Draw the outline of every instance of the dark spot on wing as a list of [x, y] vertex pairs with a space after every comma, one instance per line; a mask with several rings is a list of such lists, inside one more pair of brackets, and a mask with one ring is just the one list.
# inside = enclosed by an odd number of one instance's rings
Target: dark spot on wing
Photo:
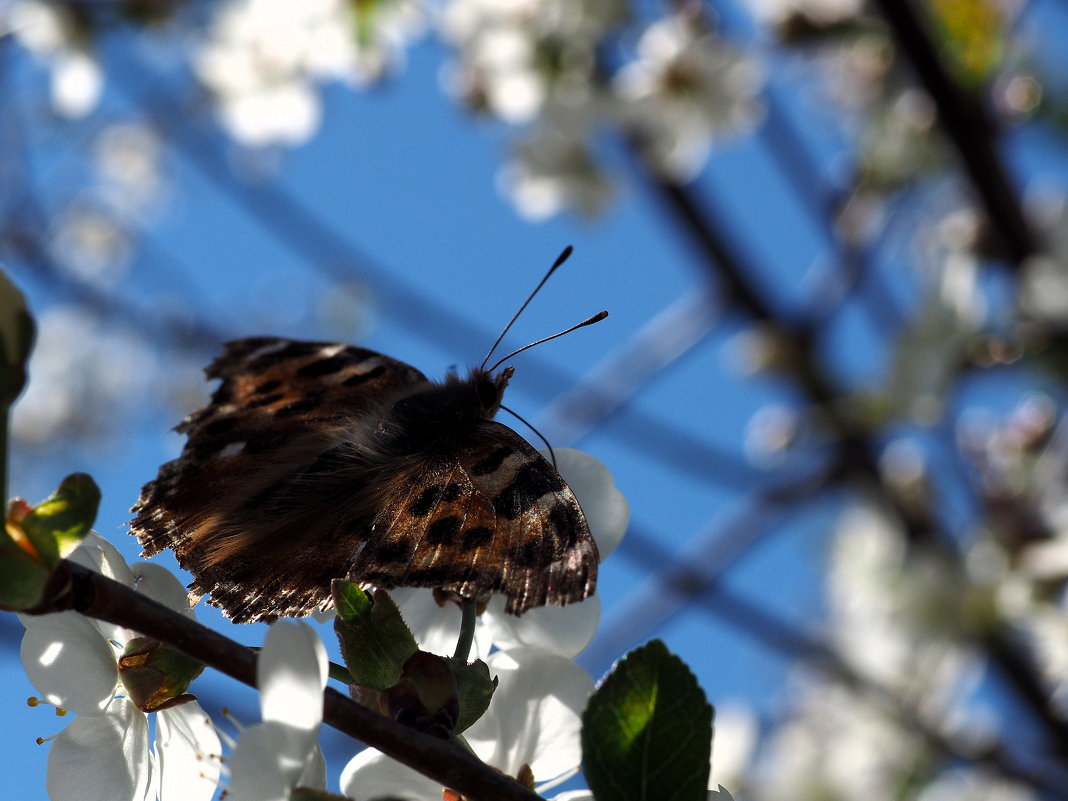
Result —
[[461, 546], [464, 550], [472, 550], [488, 543], [493, 539], [493, 530], [485, 526], [479, 526], [465, 530], [462, 537]]
[[432, 510], [445, 488], [441, 485], [433, 485], [424, 489], [415, 500], [410, 503], [408, 507], [409, 513], [415, 516], [420, 517], [426, 516]]
[[204, 426], [203, 429], [204, 434], [212, 437], [216, 437], [226, 433], [234, 429], [238, 423], [237, 417], [221, 417]]
[[262, 372], [282, 362], [315, 354], [321, 351], [327, 343], [315, 342], [292, 342], [282, 347], [264, 354], [250, 361], [246, 369], [253, 373]]
[[384, 544], [375, 550], [370, 556], [370, 560], [374, 563], [389, 565], [403, 563], [409, 561], [411, 557], [411, 547], [409, 543], [403, 542], [394, 542]]
[[341, 370], [354, 362], [351, 358], [341, 354], [333, 356], [314, 361], [302, 367], [297, 370], [298, 375], [309, 377], [319, 377], [332, 374]]
[[580, 525], [578, 517], [571, 508], [561, 503], [557, 503], [548, 514], [549, 525], [563, 541], [564, 546], [569, 549], [577, 543], [577, 537]]
[[276, 415], [281, 418], [286, 418], [306, 414], [316, 409], [323, 404], [323, 393], [310, 394], [299, 400], [282, 407], [276, 411]]
[[349, 387], [357, 386], [380, 376], [386, 371], [385, 365], [379, 365], [368, 372], [358, 373], [348, 378], [341, 382], [342, 386]]
[[436, 520], [427, 528], [427, 542], [432, 545], [449, 546], [453, 544], [461, 525], [461, 520], [457, 515], [453, 515]]
[[282, 383], [280, 380], [275, 379], [271, 379], [256, 386], [253, 391], [253, 394], [259, 395], [272, 392], [280, 387]]
[[508, 446], [500, 446], [488, 455], [476, 463], [472, 468], [472, 474], [476, 476], [489, 474], [496, 471], [507, 457], [513, 453], [513, 449]]
[[516, 565], [522, 567], [534, 567], [541, 566], [544, 560], [543, 552], [544, 546], [544, 542], [539, 539], [533, 539], [523, 544], [520, 548], [513, 552], [513, 560]]
[[507, 519], [514, 519], [528, 510], [546, 493], [564, 490], [567, 485], [559, 475], [536, 463], [531, 463], [523, 466], [493, 500], [493, 505], [496, 512]]
[[260, 408], [271, 405], [282, 399], [285, 395], [282, 393], [274, 393], [255, 399], [247, 404], [247, 408], [252, 409]]

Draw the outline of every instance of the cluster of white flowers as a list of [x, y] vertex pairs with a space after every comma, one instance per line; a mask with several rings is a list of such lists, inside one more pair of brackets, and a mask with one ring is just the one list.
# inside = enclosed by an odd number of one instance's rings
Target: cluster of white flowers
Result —
[[638, 40], [635, 57], [609, 76], [602, 55], [606, 42], [627, 20], [627, 5], [617, 2], [578, 4], [549, 0], [517, 0], [503, 4], [478, 0], [453, 0], [443, 14], [442, 36], [456, 48], [457, 62], [450, 71], [448, 83], [454, 94], [473, 109], [490, 113], [507, 124], [528, 126], [501, 172], [500, 184], [526, 218], [540, 219], [570, 208], [593, 216], [612, 198], [612, 184], [593, 155], [598, 130], [614, 126], [640, 141], [654, 167], [673, 180], [687, 181], [703, 167], [715, 138], [747, 127], [757, 118], [759, 78], [751, 60], [724, 39], [713, 34], [693, 7], [685, 7], [647, 25]]
[[909, 548], [893, 517], [873, 504], [849, 507], [840, 518], [832, 546], [828, 577], [829, 637], [843, 663], [877, 691], [809, 673], [797, 674], [790, 714], [774, 729], [751, 779], [764, 800], [900, 798], [908, 787], [909, 797], [953, 801], [974, 798], [1032, 799], [1030, 791], [971, 766], [948, 769], [935, 758], [922, 728], [979, 750], [992, 733], [990, 716], [974, 695], [980, 676], [977, 661], [961, 635], [973, 611], [964, 607], [975, 597], [962, 586], [971, 577], [957, 573], [936, 553]]
[[[406, 49], [431, 23], [456, 56], [444, 71], [446, 86], [461, 103], [522, 129], [500, 174], [499, 185], [527, 218], [542, 218], [570, 208], [591, 216], [604, 208], [612, 197], [612, 182], [593, 153], [601, 130], [615, 128], [641, 143], [654, 168], [673, 180], [688, 181], [702, 169], [715, 140], [751, 126], [759, 116], [760, 75], [751, 58], [712, 30], [700, 3], [682, 3], [659, 19], [641, 18], [625, 0], [574, 3], [560, 0], [451, 0], [435, 7], [422, 0], [306, 0], [229, 0], [214, 7], [193, 56], [193, 74], [211, 94], [221, 125], [239, 142], [247, 146], [300, 145], [312, 137], [322, 123], [322, 85], [337, 80], [359, 88], [392, 73], [403, 63]], [[97, 104], [103, 85], [101, 72], [88, 48], [92, 37], [77, 30], [60, 5], [34, 0], [18, 0], [7, 14], [4, 26], [50, 66], [55, 108], [70, 116], [86, 114]], [[622, 54], [622, 64], [608, 63], [612, 53]]]
[[[118, 660], [126, 644], [139, 634], [71, 611], [41, 616], [19, 615], [26, 629], [21, 648], [21, 658], [28, 677], [46, 701], [77, 716], [51, 743], [46, 786], [51, 801], [113, 801], [118, 798], [139, 801], [179, 798], [207, 801], [214, 795], [221, 768], [221, 743], [209, 718], [195, 701], [157, 711], [154, 743], [147, 716], [130, 699], [119, 678]], [[191, 615], [186, 591], [174, 576], [158, 565], [143, 563], [128, 566], [114, 546], [94, 532], [89, 534], [68, 558], [122, 583], [175, 610]]]
[[86, 432], [83, 427], [90, 424], [99, 425], [115, 416], [116, 398], [134, 406], [150, 389], [145, 379], [156, 372], [156, 358], [149, 347], [119, 330], [101, 327], [81, 310], [72, 306], [57, 306], [42, 314], [38, 322], [39, 335], [30, 362], [33, 378], [13, 412], [13, 432], [17, 442], [27, 449], [47, 446], [66, 439], [75, 439], [100, 432]]
[[317, 83], [329, 80], [343, 80], [356, 84], [365, 84], [393, 68], [403, 53], [402, 45], [422, 30], [425, 14], [417, 0], [385, 0], [369, 3], [350, 3], [343, 0], [312, 0], [296, 3], [279, 0], [230, 0], [217, 10], [206, 39], [196, 55], [195, 68], [200, 80], [214, 93], [222, 123], [238, 141], [249, 145], [300, 144], [308, 140], [319, 127], [322, 112]]
[[103, 85], [103, 76], [96, 58], [90, 49], [85, 32], [79, 30], [72, 14], [61, 5], [40, 0], [16, 0], [0, 7], [0, 35], [11, 33], [48, 68], [51, 78], [51, 104], [56, 113], [70, 118], [83, 117], [95, 108], [101, 96]]

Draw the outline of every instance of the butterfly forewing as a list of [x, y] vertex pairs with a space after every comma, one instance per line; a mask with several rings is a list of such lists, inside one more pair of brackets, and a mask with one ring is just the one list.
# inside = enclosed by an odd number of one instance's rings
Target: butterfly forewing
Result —
[[471, 598], [496, 591], [508, 595], [508, 610], [519, 614], [532, 606], [577, 601], [593, 592], [598, 555], [579, 505], [555, 469], [513, 430], [487, 419], [495, 412], [507, 379], [475, 370], [468, 379], [433, 383], [405, 363], [353, 346], [262, 337], [230, 342], [206, 372], [222, 382], [208, 405], [192, 414], [177, 428], [189, 436], [181, 458], [163, 465], [156, 480], [144, 486], [131, 526], [148, 555], [173, 547], [180, 564], [193, 573], [192, 590], [206, 595], [236, 622], [305, 615], [328, 605], [331, 579], [344, 577], [385, 587], [420, 586], [449, 589]]

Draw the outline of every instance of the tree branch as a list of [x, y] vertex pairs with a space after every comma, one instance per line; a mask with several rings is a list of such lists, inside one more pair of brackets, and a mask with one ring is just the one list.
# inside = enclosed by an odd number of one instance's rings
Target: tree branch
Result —
[[[253, 651], [121, 584], [70, 561], [62, 560], [52, 573], [41, 604], [27, 613], [39, 615], [73, 609], [91, 617], [129, 628], [159, 640], [249, 686], [256, 687], [256, 657]], [[481, 801], [542, 801], [539, 796], [481, 761], [457, 745], [405, 726], [349, 699], [331, 687], [324, 692], [323, 720], [327, 724], [469, 798]]]
[[1021, 206], [1017, 191], [1007, 173], [995, 146], [997, 131], [996, 123], [978, 95], [965, 92], [948, 73], [940, 58], [934, 43], [908, 0], [875, 0], [891, 30], [895, 41], [912, 64], [918, 80], [937, 108], [939, 121], [960, 157], [963, 167], [977, 193], [992, 228], [997, 234], [1008, 262], [1015, 267], [1035, 251], [1035, 239]]

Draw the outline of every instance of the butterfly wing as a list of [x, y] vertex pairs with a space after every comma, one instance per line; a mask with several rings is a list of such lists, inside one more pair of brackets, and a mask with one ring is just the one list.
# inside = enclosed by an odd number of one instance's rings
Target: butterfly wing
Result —
[[[330, 520], [316, 521], [327, 511], [299, 501], [301, 484], [355, 461], [358, 474], [361, 454], [353, 451], [362, 426], [372, 425], [395, 397], [428, 382], [422, 373], [406, 364], [369, 350], [341, 344], [262, 337], [231, 341], [207, 370], [208, 377], [223, 380], [208, 405], [190, 415], [177, 429], [189, 436], [181, 457], [162, 466], [156, 479], [144, 486], [130, 526], [148, 556], [172, 547], [180, 564], [194, 574], [193, 590], [208, 594], [231, 618], [244, 620], [306, 614], [322, 603], [337, 566], [351, 562], [351, 547], [335, 541]], [[308, 549], [320, 545], [323, 558], [340, 558], [333, 569], [307, 557]], [[320, 524], [321, 537], [334, 537], [324, 543], [298, 536]], [[309, 565], [298, 570], [292, 564], [298, 553]], [[308, 498], [309, 503], [323, 500], [321, 495]], [[326, 488], [338, 494], [342, 491], [331, 484]], [[349, 521], [350, 530], [365, 528]]]
[[507, 611], [517, 615], [537, 605], [570, 603], [585, 598], [595, 590], [598, 553], [578, 501], [562, 477], [533, 447], [508, 427], [486, 419], [455, 448], [412, 463], [402, 481], [390, 491], [351, 566], [350, 578], [384, 587], [419, 586], [447, 589], [472, 598], [493, 592], [507, 595]]

